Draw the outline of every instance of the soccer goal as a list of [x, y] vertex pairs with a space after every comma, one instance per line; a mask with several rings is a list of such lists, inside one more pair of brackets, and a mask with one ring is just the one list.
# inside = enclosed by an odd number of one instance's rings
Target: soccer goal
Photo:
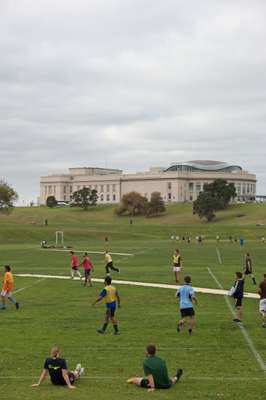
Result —
[[64, 247], [64, 232], [62, 231], [56, 231], [55, 234], [56, 243], [56, 247]]

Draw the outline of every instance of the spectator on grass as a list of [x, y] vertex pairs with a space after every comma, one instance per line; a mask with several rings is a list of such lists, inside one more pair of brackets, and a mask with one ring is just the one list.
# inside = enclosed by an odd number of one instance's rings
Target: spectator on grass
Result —
[[134, 384], [143, 388], [147, 388], [149, 392], [150, 391], [154, 391], [156, 389], [167, 389], [178, 382], [182, 375], [183, 370], [178, 368], [174, 377], [169, 378], [167, 367], [165, 361], [160, 358], [156, 356], [156, 349], [155, 345], [151, 344], [146, 347], [146, 357], [143, 363], [143, 366], [145, 377], [133, 377], [127, 380], [127, 383]]
[[49, 373], [52, 384], [57, 385], [64, 386], [68, 386], [69, 389], [75, 389], [74, 382], [77, 381], [84, 372], [84, 369], [79, 362], [74, 371], [68, 371], [66, 360], [60, 357], [60, 350], [58, 346], [54, 346], [51, 350], [51, 356], [45, 360], [43, 370], [40, 376], [38, 383], [33, 384], [32, 387], [37, 387], [41, 385]]

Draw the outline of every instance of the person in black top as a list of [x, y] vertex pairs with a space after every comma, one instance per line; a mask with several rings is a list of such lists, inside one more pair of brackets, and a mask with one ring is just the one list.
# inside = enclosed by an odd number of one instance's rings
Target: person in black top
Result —
[[51, 350], [51, 356], [45, 360], [43, 370], [40, 376], [38, 383], [32, 385], [33, 387], [37, 387], [41, 385], [41, 384], [45, 379], [49, 373], [51, 381], [54, 385], [67, 385], [69, 389], [73, 389], [77, 388], [72, 384], [81, 377], [80, 376], [84, 373], [84, 368], [81, 367], [81, 364], [77, 364], [75, 371], [68, 371], [66, 360], [60, 357], [60, 350], [58, 346], [54, 346]]
[[242, 301], [244, 294], [244, 283], [243, 274], [240, 272], [236, 272], [235, 274], [236, 280], [234, 284], [234, 288], [235, 288], [233, 295], [233, 296], [236, 301], [235, 300], [236, 314], [236, 318], [232, 319], [236, 322], [241, 322], [242, 314]]
[[245, 278], [248, 275], [250, 275], [252, 279], [253, 284], [256, 285], [256, 280], [254, 274], [253, 276], [252, 260], [250, 254], [251, 253], [246, 253], [245, 257], [244, 272]]

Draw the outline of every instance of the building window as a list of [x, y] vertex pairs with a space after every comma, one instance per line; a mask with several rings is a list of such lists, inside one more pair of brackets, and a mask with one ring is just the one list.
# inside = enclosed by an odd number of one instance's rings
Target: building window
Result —
[[189, 182], [189, 191], [193, 191], [194, 187], [194, 183], [193, 182]]
[[66, 193], [66, 187], [65, 185], [63, 189], [64, 193]]
[[66, 201], [66, 195], [64, 195], [64, 201]]
[[104, 201], [104, 196], [105, 195], [101, 194], [100, 199], [100, 201]]
[[51, 194], [52, 192], [52, 187], [50, 184], [48, 187], [48, 194]]
[[193, 196], [190, 195], [189, 197], [190, 201], [193, 201]]
[[100, 185], [100, 191], [103, 192], [104, 192], [104, 185]]
[[47, 193], [47, 186], [44, 186], [45, 196]]
[[106, 188], [107, 192], [111, 191], [110, 190], [110, 185], [108, 184], [107, 183]]
[[72, 193], [72, 186], [70, 186], [70, 193]]
[[113, 201], [116, 201], [116, 196], [117, 195], [113, 194]]
[[116, 192], [116, 184], [113, 184], [112, 187], [112, 191], [115, 192]]
[[172, 197], [171, 193], [168, 193], [168, 199], [170, 202]]
[[199, 192], [201, 191], [201, 185], [202, 184], [198, 183], [196, 185], [196, 191]]
[[172, 188], [172, 183], [170, 182], [168, 182], [168, 190], [171, 190]]
[[107, 194], [106, 199], [108, 201], [110, 201], [110, 196], [111, 195]]

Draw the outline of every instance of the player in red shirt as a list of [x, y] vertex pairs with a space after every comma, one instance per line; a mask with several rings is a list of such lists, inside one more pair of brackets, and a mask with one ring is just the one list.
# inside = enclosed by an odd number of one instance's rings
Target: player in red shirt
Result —
[[93, 265], [89, 257], [87, 252], [85, 252], [83, 258], [82, 264], [84, 271], [84, 278], [85, 276], [84, 286], [86, 286], [89, 281], [90, 286], [92, 286], [91, 277], [91, 273], [94, 269]]
[[77, 274], [78, 275], [81, 280], [82, 278], [82, 277], [80, 273], [78, 268], [79, 266], [78, 258], [77, 255], [75, 255], [74, 251], [70, 251], [71, 261], [71, 276], [73, 280], [75, 274]]

